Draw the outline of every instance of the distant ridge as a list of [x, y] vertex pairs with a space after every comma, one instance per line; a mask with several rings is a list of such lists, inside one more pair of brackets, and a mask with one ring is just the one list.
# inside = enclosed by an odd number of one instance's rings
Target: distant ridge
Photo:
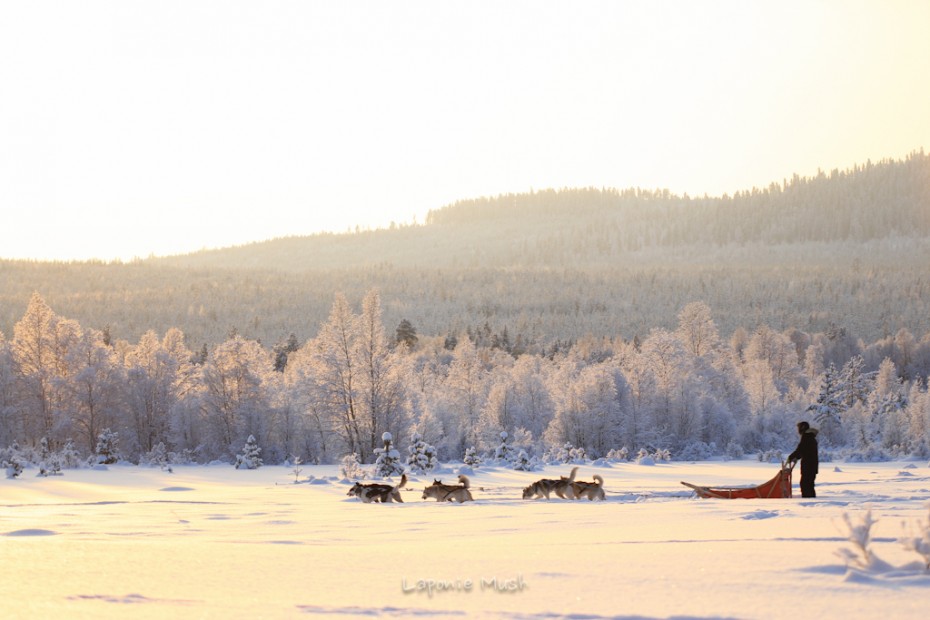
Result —
[[747, 244], [772, 245], [876, 241], [893, 237], [930, 237], [930, 157], [920, 149], [901, 161], [885, 160], [807, 177], [795, 176], [762, 189], [756, 188], [721, 197], [678, 196], [662, 190], [575, 188], [532, 192], [466, 200], [429, 212], [424, 224], [350, 233], [291, 237], [149, 261], [171, 266], [298, 271], [367, 268], [372, 266], [458, 268], [600, 267], [617, 264], [636, 252], [672, 252], [698, 247], [708, 249]]

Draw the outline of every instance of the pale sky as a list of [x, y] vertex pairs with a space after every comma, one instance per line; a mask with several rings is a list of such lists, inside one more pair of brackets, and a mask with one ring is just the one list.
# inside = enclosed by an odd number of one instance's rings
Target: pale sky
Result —
[[536, 189], [586, 186], [666, 188], [678, 193], [721, 195], [803, 174], [907, 155], [930, 144], [930, 3], [922, 0], [686, 1], [395, 1], [0, 0], [0, 258], [121, 259], [180, 253], [286, 236], [423, 221], [427, 211], [463, 199]]

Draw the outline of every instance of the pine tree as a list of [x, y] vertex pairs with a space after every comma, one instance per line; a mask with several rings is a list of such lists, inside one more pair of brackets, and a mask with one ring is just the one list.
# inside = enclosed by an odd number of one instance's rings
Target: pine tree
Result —
[[473, 467], [478, 467], [482, 463], [482, 459], [477, 453], [476, 447], [472, 446], [473, 447], [466, 448], [463, 459], [464, 464]]
[[406, 319], [402, 319], [395, 331], [395, 343], [402, 344], [411, 349], [415, 347], [418, 341], [416, 330], [413, 326], [410, 321]]
[[414, 432], [412, 439], [412, 443], [408, 450], [408, 456], [407, 463], [411, 471], [422, 474], [427, 474], [438, 466], [438, 460], [435, 447], [425, 442], [419, 432]]
[[106, 427], [98, 436], [95, 452], [98, 464], [111, 464], [116, 463], [119, 459], [118, 447], [119, 439], [119, 434]]
[[856, 355], [845, 364], [839, 374], [836, 389], [838, 401], [844, 409], [851, 407], [857, 402], [866, 403], [875, 374], [864, 372], [865, 361], [861, 355]]
[[14, 454], [2, 462], [2, 466], [6, 471], [7, 478], [13, 479], [22, 474], [24, 467], [21, 457], [17, 454]]
[[81, 460], [80, 455], [76, 449], [73, 441], [69, 438], [59, 453], [60, 463], [63, 468], [75, 468], [79, 467]]
[[530, 458], [525, 450], [520, 450], [519, 454], [516, 457], [513, 462], [513, 469], [520, 471], [533, 471], [535, 468], [535, 459]]
[[375, 474], [384, 478], [403, 474], [405, 470], [401, 460], [401, 454], [392, 446], [393, 438], [391, 433], [386, 432], [382, 434], [383, 448], [377, 448], [373, 451], [377, 456], [374, 466]]
[[142, 457], [142, 462], [159, 468], [163, 470], [169, 469], [168, 466], [168, 459], [167, 450], [164, 443], [160, 442]]
[[262, 466], [263, 463], [260, 457], [261, 452], [261, 448], [257, 445], [257, 441], [253, 435], [249, 435], [245, 445], [241, 454], [237, 456], [235, 466], [238, 469], [242, 468], [251, 469], [256, 469]]
[[842, 394], [840, 389], [835, 366], [831, 364], [825, 372], [821, 384], [821, 388], [815, 404], [810, 405], [807, 410], [813, 413], [815, 420], [822, 430], [837, 429], [840, 424], [840, 415], [844, 409], [842, 402]]
[[504, 464], [510, 464], [515, 456], [512, 447], [507, 443], [508, 437], [508, 433], [505, 431], [501, 431], [500, 436], [501, 442], [495, 450], [495, 460]]

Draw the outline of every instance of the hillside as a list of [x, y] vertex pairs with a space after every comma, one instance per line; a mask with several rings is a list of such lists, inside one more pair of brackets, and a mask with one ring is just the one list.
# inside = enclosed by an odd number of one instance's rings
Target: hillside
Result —
[[616, 266], [648, 256], [661, 263], [688, 248], [689, 253], [714, 254], [721, 248], [850, 242], [858, 243], [902, 237], [930, 238], [930, 157], [919, 152], [902, 161], [885, 161], [807, 178], [795, 177], [764, 189], [752, 189], [732, 196], [691, 198], [662, 191], [599, 189], [592, 188], [551, 190], [462, 201], [429, 213], [425, 224], [339, 235], [332, 234], [288, 238], [155, 260], [171, 266], [276, 269], [292, 271], [366, 268], [371, 266], [463, 268], [587, 268]]
[[191, 347], [223, 341], [231, 329], [270, 345], [295, 334], [301, 341], [314, 335], [327, 315], [335, 292], [341, 291], [356, 304], [371, 287], [380, 289], [388, 330], [406, 317], [423, 336], [502, 332], [538, 347], [585, 336], [642, 336], [654, 327], [673, 327], [679, 309], [692, 300], [706, 301], [723, 333], [764, 324], [780, 330], [792, 327], [811, 332], [842, 326], [855, 336], [873, 341], [905, 328], [920, 336], [930, 331], [930, 158], [921, 151], [902, 161], [885, 161], [783, 182], [729, 196], [696, 198], [657, 191], [582, 188], [544, 191], [463, 201], [431, 212], [424, 224], [348, 234], [292, 237], [220, 250], [120, 264], [0, 261], [0, 332], [10, 336], [33, 291], [39, 291], [56, 311], [89, 327], [109, 327], [114, 337], [134, 341], [149, 328], [161, 333], [173, 326], [186, 332]]

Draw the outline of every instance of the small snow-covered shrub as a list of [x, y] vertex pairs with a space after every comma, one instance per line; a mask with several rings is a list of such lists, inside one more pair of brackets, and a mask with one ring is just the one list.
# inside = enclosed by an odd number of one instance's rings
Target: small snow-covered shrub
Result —
[[550, 462], [554, 462], [564, 464], [584, 464], [586, 461], [586, 453], [584, 447], [575, 447], [571, 442], [567, 442], [556, 450], [554, 454], [548, 454], [546, 460]]
[[61, 469], [60, 458], [57, 453], [49, 453], [46, 458], [41, 461], [38, 465], [38, 471], [37, 476], [46, 477], [52, 475], [61, 475]]
[[745, 454], [743, 447], [740, 443], [733, 441], [729, 441], [726, 447], [724, 454], [726, 458], [734, 460], [739, 460], [743, 458]]
[[623, 447], [619, 449], [611, 449], [607, 454], [605, 458], [609, 461], [618, 462], [624, 462], [629, 460], [629, 451], [627, 447]]
[[881, 448], [874, 446], [868, 446], [868, 447], [856, 449], [848, 453], [846, 457], [847, 462], [855, 463], [886, 462], [892, 460], [890, 456]]
[[872, 516], [870, 508], [861, 519], [854, 522], [848, 513], [844, 513], [843, 519], [848, 529], [847, 540], [853, 545], [853, 549], [842, 548], [836, 553], [847, 561], [847, 566], [873, 572], [885, 572], [895, 568], [877, 556], [871, 547], [872, 537], [872, 527], [878, 522]]
[[634, 459], [634, 462], [639, 465], [644, 465], [648, 466], [655, 465], [655, 460], [649, 452], [645, 448], [641, 448]]
[[163, 442], [159, 442], [151, 450], [140, 457], [140, 465], [155, 467], [157, 467], [163, 470], [168, 469], [168, 452]]
[[301, 457], [297, 456], [291, 461], [292, 472], [295, 477], [295, 484], [299, 483], [299, 476], [302, 470], [300, 466], [302, 463]]
[[[909, 534], [899, 539], [899, 541], [906, 550], [914, 552], [921, 556], [925, 570], [930, 571], [930, 515], [927, 520], [919, 522], [915, 531], [912, 530]], [[926, 506], [930, 509], [930, 503]]]
[[513, 469], [520, 471], [535, 471], [538, 467], [538, 462], [535, 457], [531, 458], [525, 450], [521, 450], [513, 462]]
[[355, 452], [344, 456], [340, 463], [340, 472], [345, 480], [357, 480], [365, 477], [366, 473], [360, 462], [359, 457]]
[[473, 447], [466, 448], [465, 453], [463, 459], [464, 464], [475, 469], [481, 465], [482, 461], [481, 457], [477, 453], [476, 448], [472, 446]]
[[197, 454], [202, 452], [203, 446], [199, 446], [194, 449], [184, 449], [179, 452], [170, 451], [167, 455], [168, 462], [172, 465], [189, 465], [197, 463]]
[[84, 464], [80, 454], [76, 449], [72, 440], [68, 439], [63, 448], [58, 452], [59, 462], [62, 468], [69, 469], [75, 469], [80, 467]]
[[712, 446], [700, 441], [689, 443], [675, 457], [681, 461], [701, 461], [708, 460], [714, 456], [714, 450]]
[[21, 458], [18, 454], [15, 454], [10, 456], [2, 462], [2, 467], [5, 469], [7, 478], [14, 479], [21, 475], [24, 469], [24, 464]]
[[764, 450], [758, 453], [758, 462], [769, 463], [780, 463], [784, 461], [784, 456], [781, 450], [775, 449]]

